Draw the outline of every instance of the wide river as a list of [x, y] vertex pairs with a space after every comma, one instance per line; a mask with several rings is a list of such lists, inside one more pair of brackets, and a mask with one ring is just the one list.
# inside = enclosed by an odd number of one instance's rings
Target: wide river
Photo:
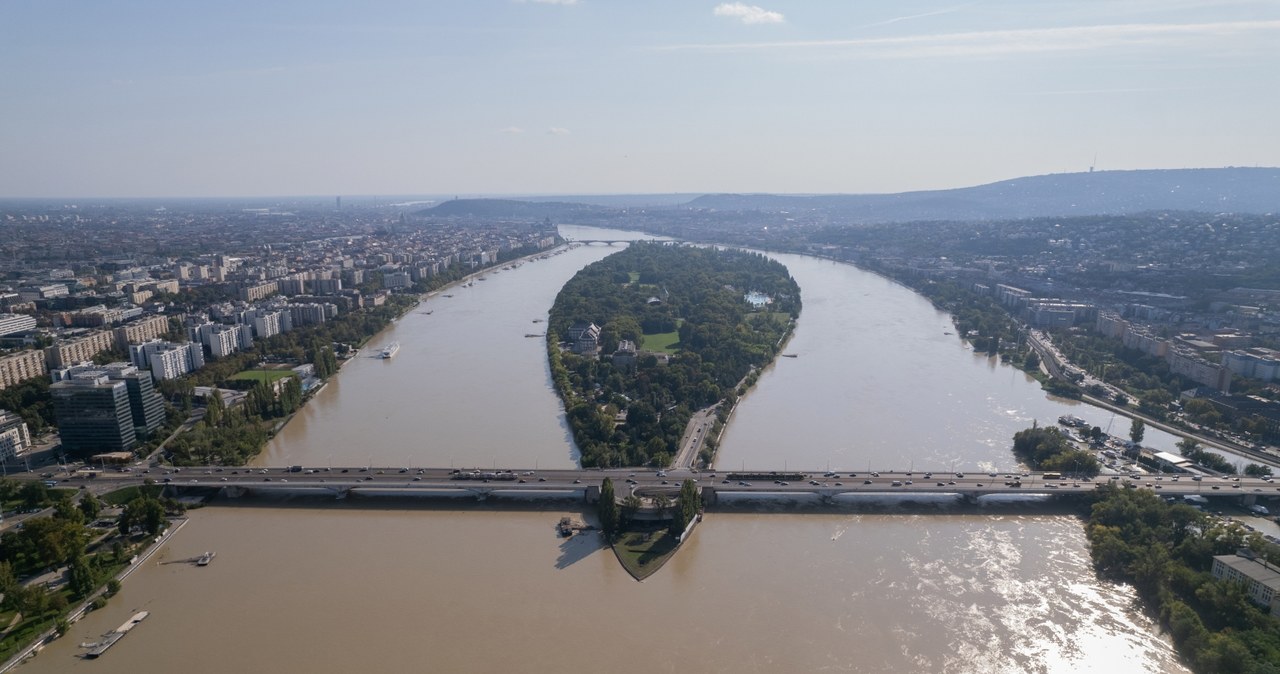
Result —
[[[20, 670], [42, 672], [565, 672], [586, 668], [622, 672], [1186, 672], [1155, 625], [1134, 608], [1133, 590], [1095, 579], [1080, 521], [1048, 505], [992, 504], [963, 509], [943, 499], [922, 504], [864, 503], [837, 512], [766, 501], [740, 501], [726, 512], [713, 512], [669, 565], [642, 584], [632, 580], [592, 535], [559, 540], [552, 529], [561, 515], [582, 513], [574, 503], [545, 503], [542, 510], [357, 502], [298, 508], [252, 502], [204, 508], [131, 578], [106, 609], [93, 613]], [[742, 402], [726, 435], [718, 464], [725, 467], [956, 470], [1012, 470], [1011, 435], [1069, 412], [1107, 428], [1112, 414], [1048, 397], [1021, 372], [972, 353], [953, 334], [948, 318], [909, 290], [856, 268], [802, 256], [778, 255], [803, 288], [804, 311], [786, 353]], [[263, 464], [571, 467], [576, 459], [548, 374], [541, 332], [555, 293], [578, 269], [619, 249], [587, 245], [435, 295], [370, 343], [403, 345], [395, 359], [356, 358], [270, 443]], [[77, 644], [93, 640], [142, 608], [152, 616], [98, 661], [79, 661]], [[629, 233], [564, 226], [561, 234], [579, 238], [635, 238]], [[208, 568], [177, 563], [207, 550], [219, 553]], [[1149, 429], [1146, 444], [1172, 449], [1175, 438]], [[1123, 434], [1129, 421], [1118, 418], [1112, 431]]]

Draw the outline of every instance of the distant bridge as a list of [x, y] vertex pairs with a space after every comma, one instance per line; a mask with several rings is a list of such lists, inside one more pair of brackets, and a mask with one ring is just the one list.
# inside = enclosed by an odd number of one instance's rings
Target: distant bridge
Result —
[[578, 243], [586, 245], [602, 245], [613, 246], [619, 244], [628, 244], [638, 242], [657, 242], [661, 240], [650, 237], [649, 239], [608, 240], [602, 239], [566, 239], [566, 243]]

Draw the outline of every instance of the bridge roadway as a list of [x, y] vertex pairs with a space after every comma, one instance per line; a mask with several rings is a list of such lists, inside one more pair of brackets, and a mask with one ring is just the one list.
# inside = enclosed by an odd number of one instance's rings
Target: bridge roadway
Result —
[[[455, 479], [452, 468], [316, 468], [295, 472], [282, 467], [261, 468], [196, 467], [177, 469], [152, 468], [147, 472], [103, 472], [97, 478], [75, 477], [64, 480], [66, 487], [82, 484], [97, 491], [142, 483], [147, 478], [179, 488], [237, 487], [256, 492], [328, 491], [340, 495], [363, 491], [434, 492], [452, 490], [484, 496], [498, 492], [585, 492], [592, 487], [598, 488], [606, 476], [613, 479], [616, 494], [676, 494], [685, 478], [696, 480], [699, 487], [712, 487], [716, 493], [747, 493], [816, 494], [827, 498], [847, 494], [953, 494], [972, 498], [997, 494], [1083, 494], [1108, 483], [1147, 489], [1169, 496], [1244, 497], [1251, 503], [1257, 498], [1280, 499], [1280, 482], [1248, 477], [1232, 478], [1205, 477], [1197, 482], [1189, 475], [1100, 476], [1093, 479], [1047, 479], [1039, 472], [1021, 473], [867, 472], [789, 471], [788, 475], [802, 474], [804, 479], [730, 479], [728, 474], [751, 473], [746, 471], [608, 469], [511, 470], [517, 480]], [[504, 471], [480, 468], [480, 472]]]

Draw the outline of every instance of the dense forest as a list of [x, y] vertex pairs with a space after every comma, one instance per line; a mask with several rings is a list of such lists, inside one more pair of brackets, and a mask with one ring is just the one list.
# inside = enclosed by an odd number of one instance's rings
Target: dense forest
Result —
[[[567, 283], [555, 300], [549, 321], [548, 346], [554, 379], [585, 466], [665, 465], [678, 450], [678, 443], [692, 412], [735, 397], [737, 385], [755, 369], [771, 362], [800, 310], [799, 288], [784, 266], [757, 253], [678, 245], [634, 243], [626, 250], [586, 267]], [[600, 358], [564, 350], [558, 342], [575, 322], [591, 322], [600, 327]], [[631, 340], [641, 352], [635, 363], [614, 363], [612, 357], [621, 340]], [[743, 298], [750, 291], [770, 297], [771, 303], [756, 308]]]

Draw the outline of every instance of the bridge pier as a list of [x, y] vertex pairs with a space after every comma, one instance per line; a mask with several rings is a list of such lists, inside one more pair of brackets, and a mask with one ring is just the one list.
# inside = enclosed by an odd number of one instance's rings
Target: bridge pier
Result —
[[239, 486], [227, 486], [222, 489], [223, 493], [229, 498], [235, 499], [240, 497], [247, 493], [247, 489]]
[[976, 505], [978, 502], [978, 495], [974, 493], [961, 493], [960, 496], [963, 503], [967, 505]]
[[595, 485], [590, 485], [584, 491], [584, 500], [587, 505], [595, 505], [600, 499], [600, 487]]
[[700, 491], [701, 493], [701, 500], [703, 507], [710, 507], [716, 505], [718, 498], [716, 490], [714, 486], [703, 486]]
[[1257, 500], [1257, 496], [1254, 494], [1249, 494], [1242, 497], [1242, 504], [1245, 508], [1256, 504]]

